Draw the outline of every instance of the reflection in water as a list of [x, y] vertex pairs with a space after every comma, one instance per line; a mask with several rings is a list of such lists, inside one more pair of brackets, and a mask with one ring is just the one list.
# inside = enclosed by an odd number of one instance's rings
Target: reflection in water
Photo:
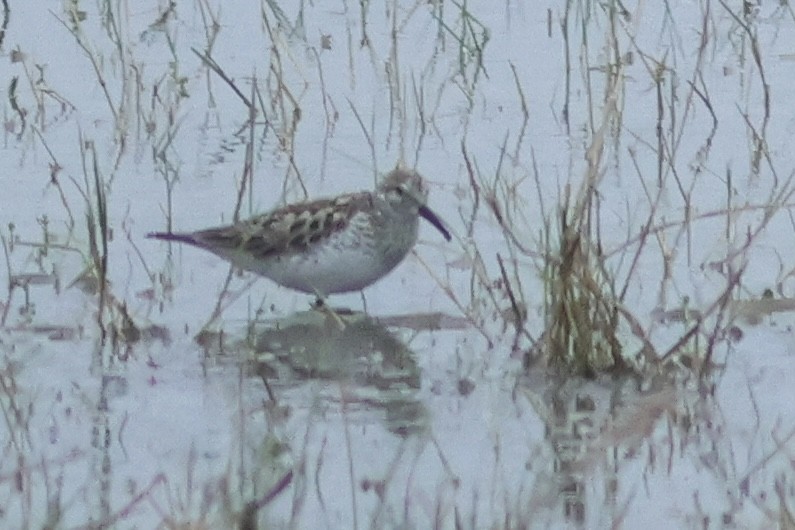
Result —
[[597, 509], [602, 513], [614, 513], [618, 486], [614, 451], [602, 445], [601, 435], [622, 404], [624, 388], [620, 385], [599, 385], [575, 380], [550, 384], [544, 392], [536, 393], [537, 384], [522, 385], [521, 392], [531, 401], [546, 425], [545, 435], [553, 456], [552, 467], [554, 491], [548, 491], [549, 499], [557, 499], [564, 518], [580, 527], [593, 518], [588, 516]]
[[[731, 427], [706, 386], [661, 377], [649, 388], [635, 380], [614, 378], [589, 381], [573, 378], [561, 380], [540, 372], [524, 376], [516, 388], [516, 393], [527, 399], [545, 425], [544, 468], [547, 472], [531, 495], [523, 499], [532, 516], [548, 515], [555, 522], [562, 517], [578, 528], [636, 527], [624, 523], [629, 514], [643, 505], [656, 507], [661, 503], [656, 495], [660, 492], [676, 500], [685, 498], [667, 490], [668, 484], [654, 484], [658, 472], [670, 477], [687, 470], [689, 459], [696, 458], [703, 476], [725, 488], [726, 502], [719, 518], [723, 526], [746, 527], [732, 524], [748, 496], [747, 479], [762, 467], [738, 473], [734, 442], [727, 434]], [[770, 456], [778, 451], [779, 444], [771, 453], [760, 456], [759, 461], [769, 462]], [[691, 502], [701, 503], [701, 492], [695, 491]], [[708, 515], [700, 514], [693, 520], [708, 521]]]
[[266, 385], [275, 380], [282, 384], [311, 379], [333, 381], [344, 386], [346, 412], [352, 407], [363, 411], [378, 411], [383, 413], [386, 426], [393, 433], [405, 435], [424, 430], [427, 414], [415, 395], [420, 387], [420, 373], [412, 351], [383, 326], [364, 314], [313, 310], [297, 313], [256, 330], [254, 336], [256, 356], [254, 363], [256, 373], [262, 377]]
[[[566, 518], [580, 524], [584, 524], [586, 520], [586, 496], [584, 490], [588, 482], [588, 473], [581, 469], [584, 457], [598, 432], [598, 428], [601, 423], [596, 417], [605, 414], [605, 410], [597, 411], [597, 400], [589, 393], [579, 391], [569, 396], [564, 392], [556, 393], [552, 400], [552, 416], [547, 425], [547, 435], [555, 454], [554, 469], [559, 485], [564, 514]], [[606, 487], [606, 505], [615, 506], [615, 477], [612, 477]]]

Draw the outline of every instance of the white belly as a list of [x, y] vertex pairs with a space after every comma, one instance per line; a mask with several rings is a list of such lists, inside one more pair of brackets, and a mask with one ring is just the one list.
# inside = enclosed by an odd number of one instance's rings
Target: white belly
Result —
[[373, 249], [334, 249], [325, 245], [306, 255], [295, 255], [279, 258], [275, 258], [262, 266], [259, 272], [279, 284], [294, 289], [313, 294], [323, 295], [360, 290], [375, 282], [389, 272], [395, 265], [385, 266], [381, 258], [373, 254]]
[[235, 265], [262, 275], [283, 286], [311, 294], [324, 295], [362, 290], [390, 272], [405, 256], [416, 240], [416, 225], [413, 232], [409, 231], [406, 238], [391, 245], [385, 245], [382, 240], [376, 242], [369, 238], [353, 237], [353, 232], [346, 230], [332, 235], [326, 240], [312, 245], [302, 253], [294, 252], [280, 256], [272, 255], [265, 259], [254, 259], [248, 256], [238, 254], [231, 259]]

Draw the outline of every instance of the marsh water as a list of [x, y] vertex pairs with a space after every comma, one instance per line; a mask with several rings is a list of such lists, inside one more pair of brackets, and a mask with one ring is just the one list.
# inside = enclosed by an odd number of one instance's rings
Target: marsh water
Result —
[[[788, 3], [523, 1], [251, 2], [81, 2], [2, 4], [0, 39], [4, 131], [0, 163], [0, 220], [7, 291], [0, 302], [0, 527], [20, 528], [794, 528], [795, 372], [792, 304], [795, 249], [792, 214], [795, 53], [795, 15]], [[210, 253], [146, 239], [147, 232], [212, 227], [293, 202], [368, 188], [398, 163], [419, 169], [430, 185], [429, 203], [455, 235], [449, 244], [426, 222], [413, 253], [392, 273], [363, 292], [331, 297], [325, 309], [312, 308], [313, 298], [238, 271]], [[621, 349], [630, 359], [642, 354], [676, 361], [678, 377], [564, 377], [529, 359], [549, 319], [547, 235], [559, 212], [574, 202], [585, 181], [598, 196], [591, 237], [622, 298]], [[708, 371], [697, 368], [709, 351]]]

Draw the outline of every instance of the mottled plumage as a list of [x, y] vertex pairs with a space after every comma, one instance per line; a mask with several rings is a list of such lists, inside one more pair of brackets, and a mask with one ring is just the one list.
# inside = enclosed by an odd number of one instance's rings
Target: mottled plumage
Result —
[[419, 173], [397, 168], [387, 175], [375, 191], [345, 194], [336, 197], [289, 205], [235, 224], [187, 233], [150, 233], [148, 237], [185, 243], [205, 249], [241, 268], [264, 276], [283, 286], [320, 296], [336, 293], [361, 290], [381, 278], [399, 264], [416, 242], [419, 215], [429, 221], [450, 241], [450, 236], [440, 219], [426, 206], [427, 192]]

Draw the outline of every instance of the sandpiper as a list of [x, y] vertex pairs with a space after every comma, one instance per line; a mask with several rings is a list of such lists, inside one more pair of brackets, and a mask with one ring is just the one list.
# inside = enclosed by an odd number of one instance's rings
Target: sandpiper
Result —
[[330, 294], [362, 290], [387, 274], [401, 262], [417, 241], [419, 216], [425, 218], [449, 241], [451, 236], [438, 216], [426, 206], [428, 192], [420, 175], [415, 171], [398, 168], [389, 173], [375, 190], [340, 195], [336, 197], [288, 205], [231, 225], [184, 233], [150, 233], [147, 237], [190, 244], [209, 251], [242, 269], [254, 272], [286, 287], [315, 295], [320, 299]]

